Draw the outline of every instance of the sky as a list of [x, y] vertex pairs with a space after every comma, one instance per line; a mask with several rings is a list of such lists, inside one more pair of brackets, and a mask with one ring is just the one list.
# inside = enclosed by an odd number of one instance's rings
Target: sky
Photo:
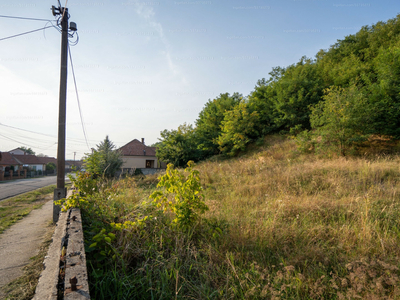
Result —
[[[273, 67], [285, 67], [299, 61], [302, 56], [313, 58], [320, 49], [326, 49], [347, 35], [354, 34], [363, 26], [369, 26], [395, 17], [400, 11], [397, 1], [390, 0], [268, 0], [168, 1], [125, 0], [119, 1], [103, 0], [61, 0], [61, 5], [69, 9], [70, 21], [77, 24], [78, 31], [70, 41], [71, 54], [82, 117], [80, 116], [70, 59], [68, 69], [66, 147], [66, 159], [80, 159], [107, 136], [119, 148], [134, 139], [144, 138], [147, 146], [157, 142], [161, 131], [175, 129], [183, 123], [194, 124], [205, 103], [221, 94], [238, 92], [245, 96], [251, 93], [259, 79], [268, 78]], [[9, 151], [20, 146], [30, 147], [37, 153], [57, 157], [58, 108], [59, 99], [61, 34], [54, 27], [9, 39], [1, 39], [54, 24], [46, 21], [0, 18], [0, 152]], [[55, 20], [51, 12], [52, 5], [58, 6], [57, 0], [32, 1], [4, 0], [0, 2], [0, 15]], [[82, 128], [82, 118], [87, 139]], [[73, 45], [78, 35], [79, 42]]]

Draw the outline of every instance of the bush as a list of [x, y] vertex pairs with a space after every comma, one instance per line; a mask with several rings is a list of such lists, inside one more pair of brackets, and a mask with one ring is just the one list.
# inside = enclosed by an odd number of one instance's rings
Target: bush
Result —
[[122, 165], [121, 153], [115, 149], [115, 146], [109, 139], [107, 135], [103, 142], [97, 145], [97, 149], [92, 154], [88, 154], [84, 161], [84, 166], [87, 172], [91, 174], [95, 178], [100, 176], [104, 176], [108, 178], [114, 177], [116, 172], [119, 170]]

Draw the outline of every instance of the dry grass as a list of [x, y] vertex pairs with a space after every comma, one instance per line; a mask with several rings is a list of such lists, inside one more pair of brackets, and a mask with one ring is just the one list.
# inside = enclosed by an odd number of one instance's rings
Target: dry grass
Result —
[[[400, 156], [377, 157], [373, 159], [359, 158], [345, 158], [325, 159], [297, 153], [295, 144], [280, 137], [272, 137], [267, 142], [268, 146], [234, 160], [201, 163], [198, 167], [201, 173], [210, 209], [207, 217], [222, 220], [228, 224], [229, 232], [215, 251], [222, 253], [230, 253], [232, 261], [226, 261], [226, 268], [232, 268], [233, 260], [236, 264], [234, 274], [244, 274], [242, 279], [239, 275], [234, 275], [245, 293], [242, 298], [272, 297], [294, 299], [319, 299], [324, 298], [351, 299], [359, 297], [366, 299], [395, 299], [400, 297], [399, 285], [400, 249]], [[249, 270], [255, 270], [258, 275], [250, 274]]]

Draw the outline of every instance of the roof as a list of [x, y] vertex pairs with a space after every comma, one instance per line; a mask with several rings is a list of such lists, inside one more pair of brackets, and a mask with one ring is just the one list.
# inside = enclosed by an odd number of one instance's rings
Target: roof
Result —
[[38, 157], [39, 161], [44, 164], [53, 163], [56, 165], [57, 165], [57, 159], [53, 157]]
[[118, 149], [121, 152], [122, 156], [144, 156], [142, 155], [151, 156], [156, 156], [156, 147], [151, 147], [147, 146], [136, 139], [135, 139]]
[[14, 155], [16, 154], [12, 155], [15, 159], [25, 165], [32, 164], [37, 165], [44, 164], [44, 163], [40, 161], [40, 160], [37, 156], [33, 155]]
[[21, 163], [14, 158], [10, 153], [6, 152], [2, 152], [0, 163], [0, 165], [20, 165]]

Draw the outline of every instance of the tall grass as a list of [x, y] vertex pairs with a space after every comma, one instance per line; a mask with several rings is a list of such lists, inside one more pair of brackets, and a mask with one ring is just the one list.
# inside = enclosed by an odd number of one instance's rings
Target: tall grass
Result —
[[207, 161], [198, 165], [209, 210], [191, 232], [180, 232], [168, 225], [169, 216], [154, 211], [147, 199], [156, 182], [155, 177], [121, 182], [113, 201], [125, 208], [107, 218], [106, 223], [134, 219], [138, 216], [151, 215], [152, 219], [139, 230], [117, 232], [113, 246], [119, 258], [101, 264], [89, 255], [93, 268], [91, 286], [94, 298], [103, 299], [329, 299], [400, 299], [399, 283], [400, 251], [400, 156], [365, 158], [319, 158], [311, 154], [298, 154], [295, 143], [280, 137], [270, 137], [265, 145], [235, 159]]

